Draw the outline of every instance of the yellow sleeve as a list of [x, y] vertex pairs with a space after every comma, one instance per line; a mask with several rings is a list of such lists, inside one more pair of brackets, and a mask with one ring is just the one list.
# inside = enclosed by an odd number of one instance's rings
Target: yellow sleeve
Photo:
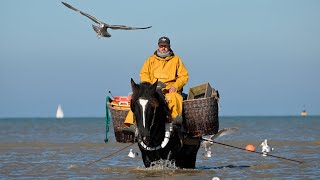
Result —
[[179, 57], [178, 61], [177, 76], [175, 83], [172, 85], [175, 87], [179, 90], [181, 90], [183, 87], [188, 81], [189, 77], [188, 72], [181, 59]]
[[152, 83], [152, 79], [150, 69], [150, 61], [151, 61], [149, 57], [144, 63], [140, 72], [140, 78], [141, 82], [147, 82]]

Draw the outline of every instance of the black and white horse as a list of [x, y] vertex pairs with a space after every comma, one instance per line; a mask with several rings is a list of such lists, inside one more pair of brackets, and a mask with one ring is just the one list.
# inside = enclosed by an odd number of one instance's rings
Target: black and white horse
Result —
[[146, 167], [150, 167], [152, 163], [161, 160], [175, 161], [176, 167], [183, 168], [195, 168], [196, 158], [198, 150], [200, 146], [200, 139], [189, 137], [185, 135], [181, 135], [180, 128], [177, 128], [169, 122], [170, 112], [165, 100], [157, 89], [157, 81], [153, 84], [145, 83], [136, 84], [132, 78], [131, 80], [132, 92], [131, 109], [134, 114], [137, 128], [136, 133], [139, 148], [141, 152], [143, 161]]

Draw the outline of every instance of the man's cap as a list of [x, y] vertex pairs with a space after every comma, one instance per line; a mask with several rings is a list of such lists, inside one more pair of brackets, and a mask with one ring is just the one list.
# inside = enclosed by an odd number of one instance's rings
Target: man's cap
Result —
[[158, 41], [158, 45], [163, 44], [171, 45], [170, 44], [170, 39], [169, 38], [164, 36], [165, 37], [160, 37]]

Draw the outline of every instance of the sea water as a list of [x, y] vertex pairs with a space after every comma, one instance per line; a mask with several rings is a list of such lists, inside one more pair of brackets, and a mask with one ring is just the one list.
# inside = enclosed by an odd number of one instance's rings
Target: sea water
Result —
[[[220, 117], [220, 128], [233, 127], [240, 128], [235, 133], [217, 138], [215, 141], [244, 149], [246, 145], [251, 144], [255, 146], [257, 152], [261, 151], [260, 144], [267, 138], [268, 145], [275, 149], [269, 154], [289, 159], [303, 161], [302, 165], [296, 162], [268, 156], [265, 157], [259, 154], [223, 145], [215, 144], [211, 147], [212, 157], [204, 157], [204, 147], [199, 150], [195, 169], [180, 169], [174, 168], [174, 164], [163, 163], [163, 169], [159, 164], [153, 168], [145, 168], [137, 144], [133, 145], [126, 149], [118, 151], [129, 144], [116, 143], [111, 122], [108, 137], [109, 141], [105, 144], [106, 133], [105, 118], [66, 118], [62, 119], [48, 118], [0, 118], [0, 179], [169, 179], [211, 179], [215, 177], [222, 179], [320, 179], [320, 160], [320, 116], [297, 117], [293, 116], [280, 116], [274, 117], [266, 116], [264, 117]], [[139, 157], [133, 158], [128, 157], [129, 149], [139, 153]]]

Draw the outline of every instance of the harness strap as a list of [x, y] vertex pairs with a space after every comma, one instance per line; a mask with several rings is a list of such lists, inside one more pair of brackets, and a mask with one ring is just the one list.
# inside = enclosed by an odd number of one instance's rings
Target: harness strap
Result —
[[140, 141], [138, 142], [143, 148], [144, 149], [150, 151], [158, 150], [165, 147], [168, 143], [171, 135], [172, 130], [173, 131], [172, 127], [172, 123], [166, 123], [165, 126], [165, 136], [161, 144], [162, 145], [159, 145], [155, 147], [150, 147], [146, 145], [145, 144], [142, 140], [138, 140]]

